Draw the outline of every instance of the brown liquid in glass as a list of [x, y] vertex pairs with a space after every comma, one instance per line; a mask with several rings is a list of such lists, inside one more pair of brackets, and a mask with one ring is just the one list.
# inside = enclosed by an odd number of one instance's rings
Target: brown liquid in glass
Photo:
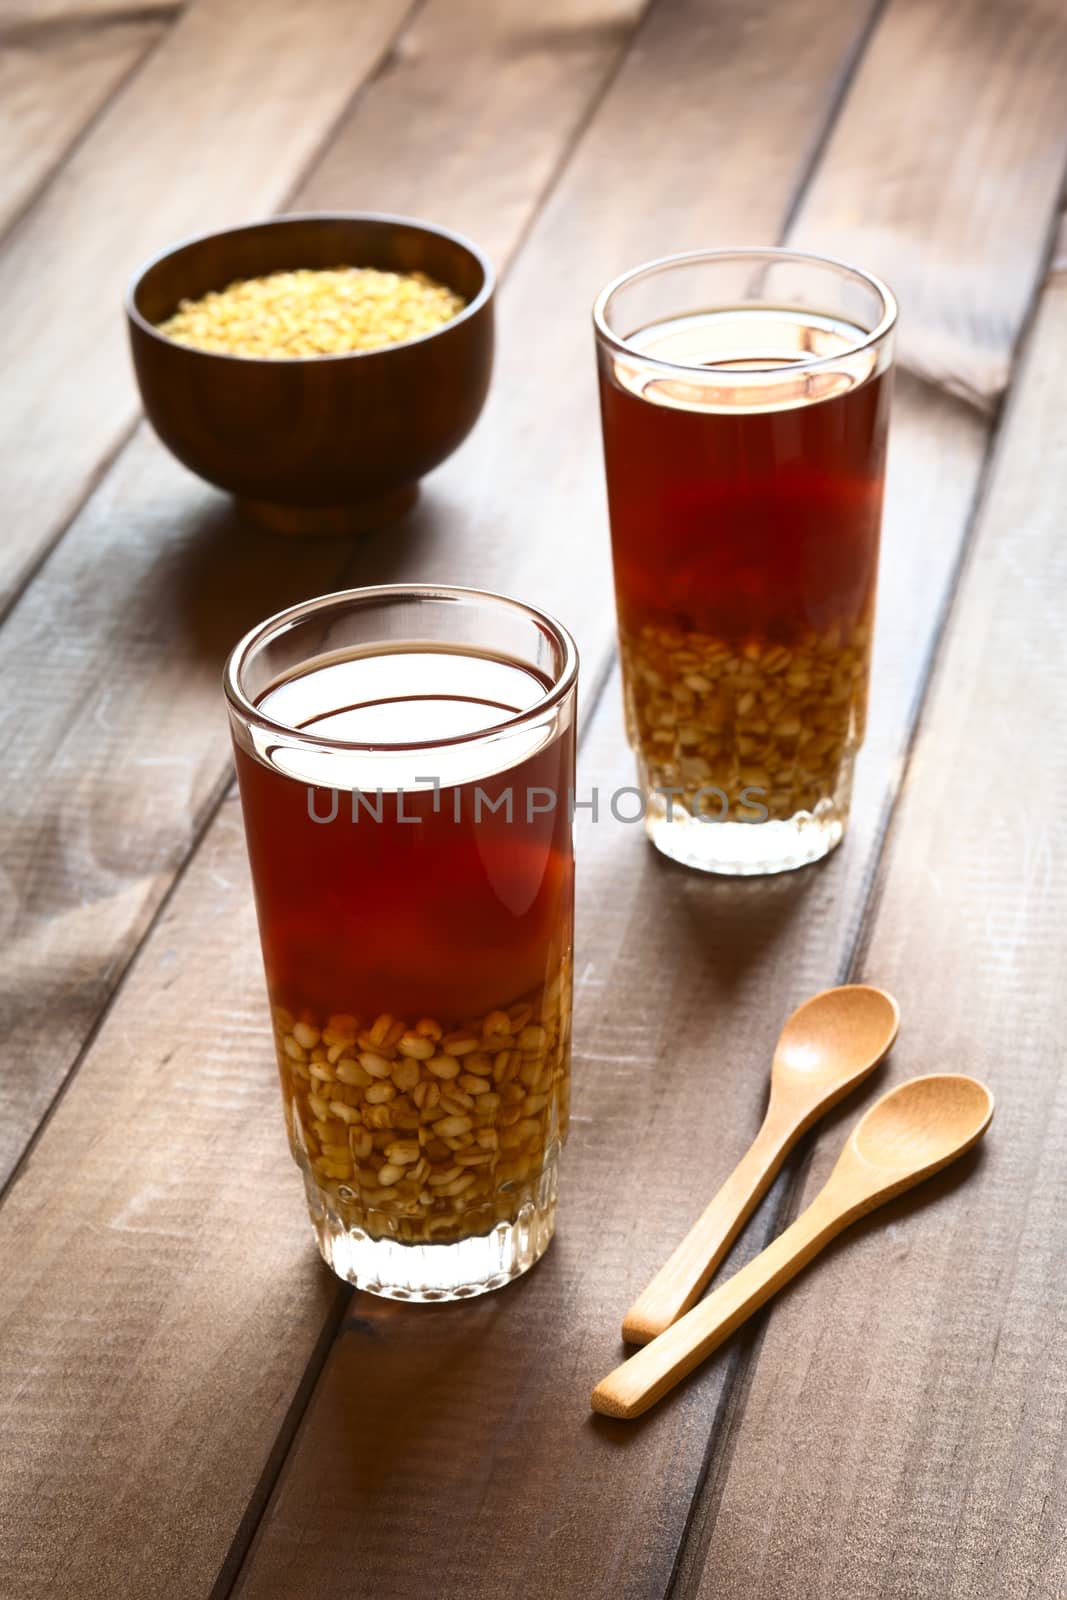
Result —
[[[876, 579], [889, 389], [888, 373], [874, 374], [874, 353], [855, 350], [864, 333], [840, 321], [763, 308], [699, 315], [653, 326], [628, 341], [649, 358], [710, 368], [706, 377], [660, 366], [652, 372], [601, 351], [600, 384], [617, 599], [621, 626], [635, 635], [648, 623], [698, 631], [733, 642], [772, 641], [789, 646], [838, 622], [848, 627], [871, 610]], [[826, 366], [804, 369], [798, 362], [829, 356]]]
[[[312, 734], [400, 752], [439, 739], [458, 743], [402, 760], [403, 774], [440, 782], [374, 794], [384, 777], [373, 750], [315, 756], [313, 769], [279, 737], [261, 734], [258, 756], [238, 747], [236, 759], [269, 986], [274, 1004], [300, 1012], [461, 1019], [510, 1003], [543, 983], [568, 939], [573, 886], [569, 792], [573, 762], [573, 727], [546, 743], [543, 734], [504, 740], [499, 748], [504, 770], [485, 772], [495, 758], [462, 745], [462, 736], [497, 726], [536, 703], [550, 685], [531, 669], [513, 662], [417, 646], [410, 650], [343, 661], [357, 677], [339, 678], [336, 660], [271, 689], [259, 701], [265, 714]], [[352, 786], [364, 792], [353, 820]], [[511, 791], [511, 819], [501, 804], [505, 791]]]

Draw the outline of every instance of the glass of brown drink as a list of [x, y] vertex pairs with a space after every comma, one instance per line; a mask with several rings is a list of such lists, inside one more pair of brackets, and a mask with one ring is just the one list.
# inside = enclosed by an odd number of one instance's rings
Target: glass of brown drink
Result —
[[554, 1229], [557, 1165], [567, 1128], [573, 903], [572, 816], [577, 655], [571, 637], [552, 619], [512, 600], [470, 590], [403, 586], [351, 591], [311, 601], [266, 621], [236, 646], [225, 681], [291, 1150], [303, 1176], [321, 1254], [341, 1277], [377, 1294], [416, 1300], [453, 1299], [492, 1289], [529, 1268], [545, 1250]]
[[646, 799], [646, 828], [659, 851], [690, 866], [730, 874], [770, 873], [818, 860], [840, 841], [847, 821], [854, 759], [865, 732], [896, 303], [877, 278], [835, 261], [770, 248], [668, 257], [623, 275], [602, 292], [594, 309], [626, 722]]

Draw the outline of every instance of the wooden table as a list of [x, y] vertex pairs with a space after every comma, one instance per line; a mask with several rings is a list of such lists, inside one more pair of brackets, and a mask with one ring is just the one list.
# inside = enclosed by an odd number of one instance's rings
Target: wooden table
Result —
[[[1063, 1070], [1067, 836], [1066, 257], [1054, 246], [1067, 143], [1067, 5], [1061, 0], [515, 0], [7, 0], [0, 23], [0, 303], [4, 308], [2, 600], [4, 1073], [0, 1084], [0, 1594], [7, 1600], [245, 1599], [1054, 1600], [1067, 1594], [1067, 1075]], [[584, 656], [583, 787], [630, 781], [612, 650], [613, 619], [588, 313], [595, 290], [620, 268], [669, 249], [781, 239], [856, 259], [888, 277], [903, 305], [871, 719], [848, 843], [823, 867], [769, 881], [706, 881], [655, 858], [634, 827], [582, 818], [574, 1112], [558, 1239], [537, 1271], [506, 1291], [460, 1307], [407, 1308], [349, 1292], [318, 1263], [283, 1134], [218, 678], [226, 649], [252, 621], [314, 592], [362, 582], [441, 578], [510, 590], [561, 613]], [[405, 524], [359, 543], [287, 543], [241, 529], [224, 499], [183, 472], [139, 421], [118, 304], [128, 271], [174, 238], [282, 208], [376, 208], [426, 215], [479, 238], [502, 269], [499, 363], [486, 416]], [[619, 1314], [755, 1131], [773, 1038], [806, 993], [852, 976], [882, 982], [900, 997], [905, 1025], [882, 1084], [936, 1068], [973, 1070], [996, 1090], [998, 1115], [985, 1151], [848, 1236], [664, 1405], [629, 1427], [589, 1415], [589, 1388], [617, 1359]], [[789, 1166], [733, 1253], [738, 1265], [778, 1231], [821, 1181], [858, 1106], [848, 1103]]]

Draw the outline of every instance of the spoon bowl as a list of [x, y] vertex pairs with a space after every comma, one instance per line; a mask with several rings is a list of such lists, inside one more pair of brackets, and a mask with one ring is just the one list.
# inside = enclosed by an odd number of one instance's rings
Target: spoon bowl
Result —
[[787, 1079], [806, 1089], [831, 1082], [854, 1082], [885, 1057], [895, 1040], [899, 1027], [899, 1007], [891, 995], [869, 984], [842, 985], [818, 993], [796, 1009], [784, 1025], [773, 1058], [772, 1083], [784, 1087]]
[[880, 1181], [892, 1174], [906, 1174], [909, 1186], [958, 1158], [981, 1138], [993, 1117], [994, 1103], [992, 1093], [979, 1081], [963, 1075], [941, 1074], [911, 1079], [889, 1092], [866, 1113], [854, 1130], [841, 1160], [858, 1160], [871, 1171], [872, 1181]]

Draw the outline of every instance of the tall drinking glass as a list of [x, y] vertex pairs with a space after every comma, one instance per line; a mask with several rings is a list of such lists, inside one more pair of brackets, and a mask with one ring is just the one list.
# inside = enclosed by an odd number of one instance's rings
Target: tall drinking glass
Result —
[[840, 841], [847, 823], [854, 760], [864, 734], [877, 570], [896, 302], [877, 278], [835, 261], [772, 248], [676, 255], [630, 271], [605, 288], [594, 309], [621, 657], [628, 730], [647, 799], [646, 828], [659, 851], [689, 866], [730, 874], [771, 873], [818, 860]]
[[572, 798], [577, 655], [571, 636], [552, 619], [513, 600], [471, 590], [403, 586], [350, 591], [307, 602], [266, 621], [238, 644], [226, 668], [225, 683], [292, 1154], [301, 1170], [320, 1251], [339, 1276], [377, 1294], [416, 1301], [460, 1298], [494, 1288], [529, 1268], [546, 1249], [554, 1228], [558, 1157], [567, 1130], [573, 902]]

